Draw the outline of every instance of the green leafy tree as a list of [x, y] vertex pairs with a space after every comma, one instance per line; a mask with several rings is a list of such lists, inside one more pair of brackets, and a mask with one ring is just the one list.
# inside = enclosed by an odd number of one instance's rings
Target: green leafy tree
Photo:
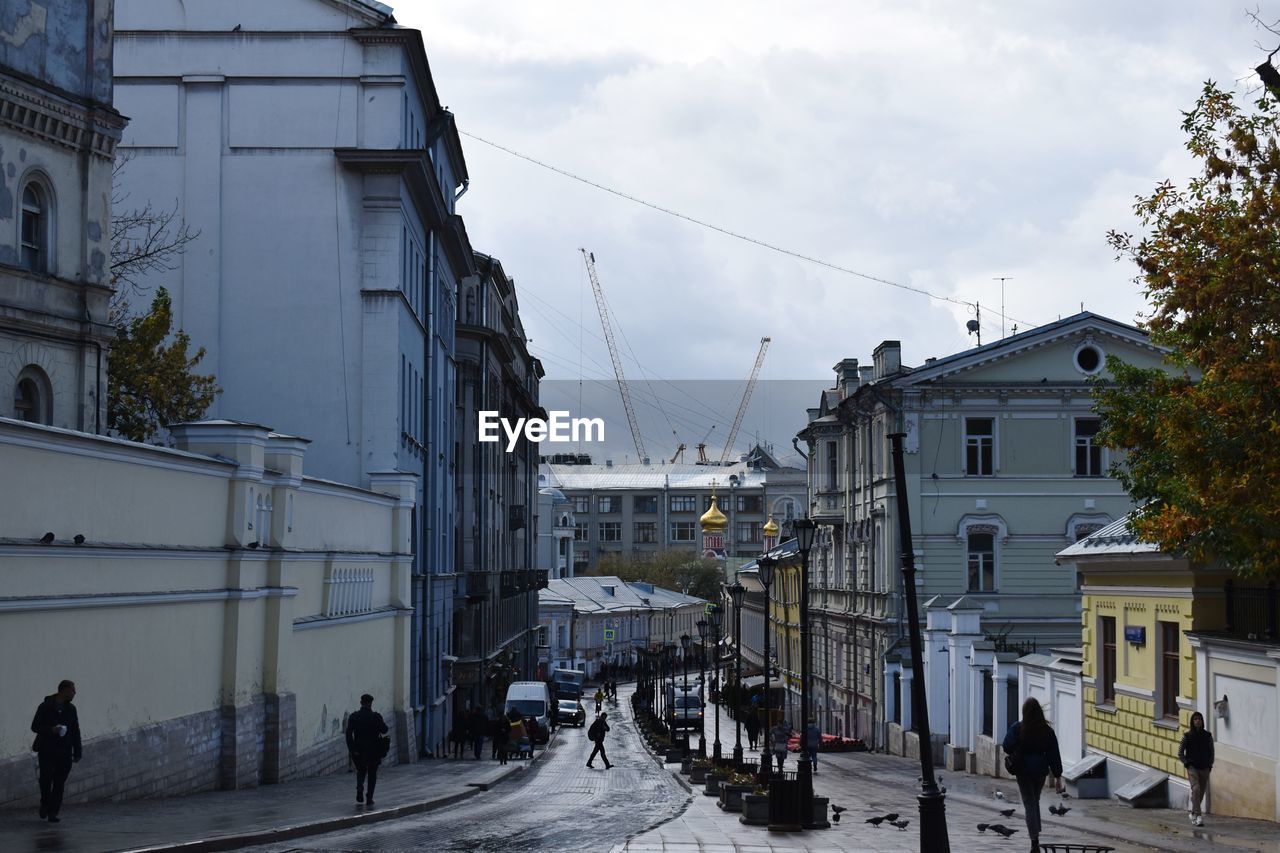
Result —
[[1114, 472], [1142, 508], [1135, 516], [1134, 531], [1165, 550], [1205, 561], [1220, 560], [1243, 574], [1280, 572], [1280, 144], [1280, 112], [1275, 99], [1265, 94], [1243, 108], [1231, 94], [1208, 82], [1183, 123], [1188, 149], [1199, 164], [1199, 172], [1182, 188], [1167, 180], [1136, 202], [1134, 210], [1147, 233], [1139, 238], [1113, 231], [1107, 238], [1120, 257], [1134, 261], [1152, 312], [1145, 322], [1153, 341], [1169, 348], [1169, 370], [1136, 368], [1109, 357], [1110, 380], [1097, 382], [1098, 410], [1103, 416], [1102, 443], [1126, 453]]
[[709, 600], [718, 600], [720, 586], [725, 576], [716, 560], [702, 558], [693, 550], [667, 550], [630, 558], [619, 554], [604, 554], [594, 568], [585, 573], [597, 576], [615, 576], [627, 582], [646, 582], [662, 588], [685, 592], [690, 595]]
[[108, 427], [127, 439], [143, 442], [153, 437], [162, 426], [200, 419], [220, 391], [213, 375], [201, 375], [193, 372], [206, 353], [202, 347], [190, 355], [190, 337], [181, 331], [173, 333], [171, 300], [167, 291], [162, 287], [156, 291], [149, 312], [140, 316], [117, 320], [108, 368]]

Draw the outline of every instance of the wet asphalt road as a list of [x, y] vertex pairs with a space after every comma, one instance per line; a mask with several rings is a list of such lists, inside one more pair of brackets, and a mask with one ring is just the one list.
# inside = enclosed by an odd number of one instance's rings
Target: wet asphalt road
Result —
[[584, 767], [591, 747], [583, 728], [561, 727], [550, 749], [531, 770], [451, 807], [355, 830], [348, 830], [255, 849], [275, 853], [302, 851], [516, 851], [605, 850], [682, 813], [690, 797], [646, 752], [621, 701], [609, 712], [611, 730], [605, 745], [614, 767], [606, 771], [598, 758], [595, 770]]

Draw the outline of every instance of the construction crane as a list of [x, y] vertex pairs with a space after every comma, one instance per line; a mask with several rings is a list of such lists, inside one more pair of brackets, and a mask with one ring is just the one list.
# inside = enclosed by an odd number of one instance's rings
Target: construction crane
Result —
[[601, 285], [596, 271], [593, 253], [589, 253], [585, 248], [581, 248], [592, 287], [620, 393], [638, 456], [638, 461], [643, 462], [647, 457], [626, 381], [624, 377], [622, 364], [615, 341]]
[[724, 465], [732, 452], [733, 444], [743, 419], [765, 358], [766, 352], [771, 341], [770, 337], [766, 336], [761, 339], [759, 350], [748, 380], [742, 399], [727, 439], [719, 464]]

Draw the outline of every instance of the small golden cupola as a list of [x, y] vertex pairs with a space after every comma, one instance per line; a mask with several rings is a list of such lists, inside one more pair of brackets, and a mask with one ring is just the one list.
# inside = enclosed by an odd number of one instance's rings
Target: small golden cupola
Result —
[[703, 533], [718, 533], [722, 534], [727, 530], [728, 520], [718, 507], [717, 498], [713, 491], [711, 498], [711, 507], [700, 517], [700, 525]]
[[772, 514], [770, 514], [763, 528], [763, 535], [767, 538], [772, 538], [776, 540], [781, 530], [774, 520]]

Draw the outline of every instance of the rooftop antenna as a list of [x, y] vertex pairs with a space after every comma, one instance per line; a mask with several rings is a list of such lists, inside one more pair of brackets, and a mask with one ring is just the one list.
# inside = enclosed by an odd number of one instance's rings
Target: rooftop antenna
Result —
[[1004, 276], [999, 277], [993, 277], [993, 280], [999, 280], [1001, 287], [1001, 338], [1005, 338], [1005, 288], [1004, 283], [1008, 280], [1012, 280], [1012, 277]]
[[978, 346], [981, 346], [980, 315], [980, 304], [975, 302], [974, 309], [975, 317], [966, 322], [966, 328], [968, 333], [977, 335]]

